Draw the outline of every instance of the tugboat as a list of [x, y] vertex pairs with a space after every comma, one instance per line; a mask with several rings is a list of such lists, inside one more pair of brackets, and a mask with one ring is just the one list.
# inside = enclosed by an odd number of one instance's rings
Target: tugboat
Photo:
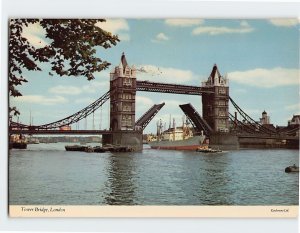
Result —
[[203, 147], [198, 147], [196, 151], [198, 152], [207, 153], [218, 153], [223, 152], [222, 150], [214, 149], [211, 148], [207, 146], [201, 146]]
[[286, 173], [297, 172], [299, 172], [299, 168], [298, 165], [297, 167], [295, 163], [293, 166], [286, 167], [285, 170]]

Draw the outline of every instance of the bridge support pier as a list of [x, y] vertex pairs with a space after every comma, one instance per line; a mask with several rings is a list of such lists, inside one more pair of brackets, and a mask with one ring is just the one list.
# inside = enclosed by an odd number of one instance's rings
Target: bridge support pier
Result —
[[142, 151], [143, 147], [143, 144], [142, 131], [133, 131], [131, 132], [118, 131], [114, 132], [110, 133], [112, 134], [103, 135], [102, 140], [102, 144], [105, 145], [110, 144], [112, 145], [127, 146], [131, 148], [135, 151]]
[[237, 136], [233, 134], [229, 133], [214, 133], [210, 135], [210, 146], [215, 149], [225, 150], [237, 150], [240, 148], [239, 144], [239, 140]]

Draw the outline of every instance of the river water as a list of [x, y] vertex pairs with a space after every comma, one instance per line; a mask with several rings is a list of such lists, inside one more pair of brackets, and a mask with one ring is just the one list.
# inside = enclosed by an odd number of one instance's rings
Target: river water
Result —
[[274, 150], [247, 150], [231, 151], [218, 154], [205, 154], [196, 152], [153, 150], [146, 145], [143, 152], [127, 153], [100, 153], [68, 152], [64, 150], [65, 143], [55, 143], [51, 144], [44, 144], [28, 145], [28, 150], [10, 150], [9, 161], [9, 203], [19, 205], [130, 205], [298, 205], [299, 193], [299, 173], [284, 173], [285, 167], [295, 164], [299, 165], [299, 151], [278, 149]]

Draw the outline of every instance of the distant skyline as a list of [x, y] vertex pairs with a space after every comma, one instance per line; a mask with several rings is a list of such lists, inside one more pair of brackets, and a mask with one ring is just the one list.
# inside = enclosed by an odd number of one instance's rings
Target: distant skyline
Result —
[[[11, 105], [17, 107], [21, 113], [19, 120], [26, 125], [30, 123], [30, 111], [33, 118], [33, 124], [38, 125], [52, 122], [68, 116], [87, 106], [108, 91], [109, 85], [109, 74], [112, 69], [119, 64], [122, 52], [124, 52], [130, 66], [134, 65], [147, 71], [137, 73], [137, 80], [144, 80], [200, 86], [208, 77], [214, 64], [217, 64], [220, 72], [229, 78], [230, 95], [241, 108], [254, 119], [258, 121], [264, 109], [268, 114], [273, 125], [287, 125], [287, 121], [291, 119], [294, 114], [300, 114], [299, 105], [299, 23], [297, 19], [234, 20], [200, 19], [108, 19], [107, 22], [96, 24], [103, 29], [119, 35], [120, 41], [116, 46], [106, 50], [98, 48], [97, 55], [112, 64], [109, 69], [95, 75], [96, 79], [88, 82], [85, 77], [67, 77], [49, 76], [50, 65], [46, 63], [41, 64], [43, 72], [34, 72], [24, 71], [24, 75], [29, 81], [20, 87], [23, 96], [16, 98], [10, 97]], [[176, 119], [177, 126], [181, 125], [183, 113], [179, 108], [178, 104], [191, 103], [201, 113], [201, 97], [158, 93], [137, 92], [136, 105], [136, 120], [154, 104], [163, 102], [167, 103], [145, 129], [146, 133], [156, 133], [156, 122], [161, 118], [168, 126], [170, 115]], [[44, 36], [44, 30], [36, 24], [24, 29], [23, 35], [36, 47], [43, 46], [50, 42]], [[108, 129], [109, 121], [109, 101], [95, 113], [95, 129]], [[88, 128], [92, 129], [92, 115], [88, 119]], [[82, 130], [85, 125], [84, 119], [79, 125]], [[76, 128], [76, 124], [71, 127]]]

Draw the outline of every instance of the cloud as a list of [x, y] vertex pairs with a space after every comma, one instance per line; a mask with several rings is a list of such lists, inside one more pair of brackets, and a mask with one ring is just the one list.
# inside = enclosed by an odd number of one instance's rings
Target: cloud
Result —
[[163, 33], [160, 33], [156, 35], [155, 39], [151, 40], [153, 42], [157, 42], [168, 41], [169, 39], [170, 38]]
[[204, 22], [204, 20], [200, 19], [166, 19], [165, 22], [168, 26], [174, 26], [185, 27], [189, 27], [203, 24]]
[[205, 34], [212, 35], [231, 34], [240, 34], [249, 33], [254, 31], [254, 28], [251, 27], [247, 21], [243, 20], [240, 24], [240, 27], [236, 28], [228, 27], [223, 27], [205, 26], [201, 26], [196, 28], [192, 31], [192, 35], [196, 35]]
[[138, 69], [138, 75], [137, 73], [138, 80], [145, 80], [157, 82], [172, 83], [185, 83], [190, 81], [194, 79], [196, 75], [191, 71], [189, 70], [183, 70], [170, 67], [159, 67], [152, 65], [141, 65]]
[[251, 70], [243, 71], [237, 71], [228, 73], [229, 80], [243, 84], [248, 85], [265, 88], [271, 88], [279, 86], [298, 85], [299, 83], [299, 70], [297, 69], [289, 69], [278, 67], [271, 69], [267, 69], [259, 68]]
[[28, 103], [44, 105], [54, 105], [59, 104], [66, 103], [69, 101], [65, 98], [60, 96], [48, 97], [40, 95], [23, 95], [25, 96], [21, 96], [13, 99], [17, 102], [24, 103]]
[[127, 33], [119, 33], [118, 36], [121, 41], [130, 41], [130, 35]]
[[299, 20], [297, 19], [271, 19], [267, 21], [270, 21], [268, 22], [276, 26], [281, 27], [291, 27], [296, 26], [299, 22]]
[[166, 107], [171, 108], [179, 109], [179, 105], [183, 103], [182, 102], [174, 100], [164, 100]]
[[136, 99], [136, 104], [138, 108], [140, 107], [145, 108], [149, 107], [149, 108], [154, 104], [152, 100], [150, 98], [143, 96], [138, 96], [137, 94]]
[[109, 89], [109, 82], [107, 77], [107, 80], [102, 82], [98, 81], [93, 81], [90, 83], [86, 85], [85, 84], [82, 88], [82, 91], [88, 93], [97, 93], [95, 92], [103, 93], [103, 94], [107, 92]]
[[154, 102], [149, 98], [144, 96], [136, 95], [136, 120], [137, 120], [149, 109], [154, 105]]
[[80, 88], [73, 86], [66, 86], [58, 85], [60, 86], [56, 86], [49, 89], [49, 92], [52, 93], [56, 94], [71, 95], [77, 95], [82, 93], [82, 90]]
[[175, 123], [176, 127], [178, 127], [182, 126], [182, 121], [184, 114], [183, 112], [180, 116], [180, 114], [168, 114], [156, 115], [152, 121], [156, 122], [155, 123], [161, 120], [163, 125], [166, 123], [166, 126], [168, 129], [170, 121], [170, 115], [171, 117], [171, 128], [173, 125], [173, 119], [175, 119]]
[[262, 113], [262, 111], [258, 109], [251, 109], [247, 108], [243, 110], [248, 114], [253, 115], [251, 114], [255, 115], [258, 115]]
[[296, 104], [294, 104], [286, 106], [285, 109], [288, 110], [295, 111], [293, 110], [299, 111], [300, 109], [300, 104], [298, 103]]
[[127, 41], [131, 40], [130, 39], [130, 35], [128, 33], [130, 28], [129, 27], [128, 22], [124, 19], [107, 19], [106, 22], [99, 22], [95, 24], [97, 26], [104, 30], [113, 33], [111, 34], [116, 34], [119, 36], [120, 40]]
[[43, 47], [49, 44], [46, 41], [45, 35], [46, 33], [45, 29], [38, 23], [33, 23], [35, 24], [30, 24], [26, 27], [25, 25], [23, 28], [22, 36], [26, 38], [29, 41], [30, 45], [31, 43], [34, 47], [39, 48]]
[[83, 98], [77, 99], [73, 102], [80, 104], [82, 103], [85, 104], [90, 104], [94, 102], [96, 100], [88, 97], [87, 98]]
[[[106, 81], [97, 81], [93, 80], [89, 82], [85, 85], [77, 87], [78, 86], [71, 86], [67, 85], [65, 86], [61, 85], [53, 87], [49, 89], [49, 93], [52, 93], [62, 95], [76, 95], [88, 93], [88, 94], [93, 93], [97, 93], [102, 94], [106, 93], [109, 89], [109, 82], [108, 80], [109, 74], [107, 74], [106, 79]], [[101, 77], [103, 75], [102, 73]]]
[[238, 89], [234, 89], [233, 91], [237, 93], [241, 93], [242, 94], [247, 93], [247, 90], [240, 88]]

